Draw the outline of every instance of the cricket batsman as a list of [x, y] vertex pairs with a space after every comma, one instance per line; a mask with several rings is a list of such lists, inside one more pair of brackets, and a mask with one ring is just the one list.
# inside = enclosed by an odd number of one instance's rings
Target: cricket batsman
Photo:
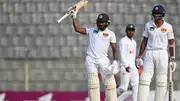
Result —
[[[100, 87], [99, 83], [98, 72], [100, 72], [102, 77], [103, 84], [105, 85], [105, 92], [107, 101], [117, 101], [116, 88], [116, 84], [115, 79], [113, 74], [115, 73], [115, 68], [118, 68], [117, 55], [116, 37], [114, 33], [110, 29], [106, 28], [110, 25], [110, 20], [108, 15], [104, 13], [100, 14], [96, 20], [97, 27], [93, 28], [80, 28], [78, 22], [76, 18], [78, 10], [77, 9], [70, 15], [72, 16], [74, 29], [77, 32], [84, 35], [88, 36], [88, 45], [87, 54], [85, 62], [87, 76], [88, 82], [88, 96], [90, 100], [91, 101], [100, 101]], [[111, 46], [113, 54], [113, 58], [114, 60], [111, 65], [110, 62], [110, 61], [107, 56], [109, 46]]]
[[[143, 60], [144, 60], [143, 65], [144, 67], [142, 73], [140, 77], [138, 95], [138, 101], [147, 101], [150, 89], [149, 87], [151, 82], [151, 80], [155, 70], [156, 69], [155, 75], [156, 79], [156, 85], [155, 100], [153, 101], [164, 101], [165, 99], [167, 88], [168, 59], [169, 58], [169, 67], [174, 71], [176, 67], [174, 52], [174, 35], [172, 25], [165, 21], [163, 18], [165, 15], [165, 10], [163, 6], [161, 5], [155, 5], [152, 10], [152, 14], [153, 20], [150, 21], [145, 24], [145, 26], [143, 34], [143, 39], [141, 43], [138, 59], [142, 61]], [[144, 58], [142, 57], [145, 50], [146, 50], [145, 55], [144, 53]], [[168, 57], [168, 51], [166, 50], [169, 50], [169, 55], [170, 57]]]
[[135, 31], [135, 26], [132, 24], [128, 24], [125, 31], [126, 32], [126, 36], [123, 37], [119, 42], [119, 54], [121, 66], [120, 77], [120, 85], [117, 89], [117, 96], [119, 96], [126, 91], [127, 91], [129, 83], [132, 85], [132, 97], [133, 101], [137, 101], [138, 86], [139, 82], [139, 75], [138, 70], [135, 64], [136, 54], [136, 42], [133, 38]]

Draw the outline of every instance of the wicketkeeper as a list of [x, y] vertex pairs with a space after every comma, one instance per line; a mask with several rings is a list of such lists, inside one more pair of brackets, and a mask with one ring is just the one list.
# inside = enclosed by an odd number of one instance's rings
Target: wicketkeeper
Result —
[[[138, 70], [139, 66], [136, 67], [135, 63], [136, 51], [136, 42], [133, 38], [133, 37], [135, 33], [135, 26], [132, 24], [128, 24], [126, 27], [126, 31], [125, 29], [126, 34], [119, 42], [119, 53], [121, 69], [120, 74], [120, 85], [117, 89], [117, 95], [119, 96], [125, 92], [125, 90], [126, 92], [130, 83], [132, 87], [132, 97], [133, 101], [137, 101], [138, 86], [139, 82], [139, 75]], [[143, 64], [141, 60], [141, 65]]]

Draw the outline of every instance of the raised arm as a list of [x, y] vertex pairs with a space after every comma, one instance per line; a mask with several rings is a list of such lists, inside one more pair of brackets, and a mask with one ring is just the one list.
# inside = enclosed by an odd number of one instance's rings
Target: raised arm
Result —
[[79, 33], [85, 35], [87, 35], [86, 30], [86, 28], [80, 28], [78, 22], [76, 18], [77, 18], [77, 14], [78, 10], [74, 11], [74, 13], [70, 16], [72, 17], [74, 30]]
[[86, 30], [86, 28], [80, 28], [78, 24], [78, 22], [76, 18], [73, 18], [73, 22], [74, 30], [79, 33], [85, 35], [87, 35]]

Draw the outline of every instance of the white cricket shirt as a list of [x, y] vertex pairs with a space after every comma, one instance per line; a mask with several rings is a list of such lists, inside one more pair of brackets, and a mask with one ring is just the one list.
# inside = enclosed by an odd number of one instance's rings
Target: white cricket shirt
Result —
[[164, 22], [158, 29], [156, 26], [153, 20], [152, 20], [148, 22], [147, 22], [145, 26], [144, 33], [143, 31], [143, 36], [148, 38], [148, 40], [146, 48], [147, 50], [151, 50], [162, 49], [167, 50], [168, 43], [168, 39], [174, 39], [174, 35], [172, 27], [173, 26], [168, 23], [164, 21]]
[[129, 66], [131, 68], [135, 68], [135, 64], [136, 50], [136, 41], [134, 39], [130, 39], [126, 36], [122, 38], [119, 42], [119, 54], [120, 62], [123, 67], [128, 67]]
[[86, 28], [86, 31], [88, 35], [88, 44], [87, 55], [91, 56], [92, 58], [96, 58], [107, 57], [108, 50], [110, 43], [116, 43], [116, 37], [114, 33], [115, 32], [113, 32], [107, 28], [103, 31], [101, 31], [96, 28]]

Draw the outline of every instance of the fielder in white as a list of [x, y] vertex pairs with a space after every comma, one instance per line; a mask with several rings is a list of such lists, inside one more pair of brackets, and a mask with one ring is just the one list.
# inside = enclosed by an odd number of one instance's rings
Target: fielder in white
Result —
[[133, 38], [135, 31], [135, 26], [132, 24], [128, 24], [126, 28], [126, 36], [122, 38], [119, 42], [119, 53], [121, 69], [120, 74], [120, 85], [117, 89], [117, 95], [120, 96], [123, 92], [127, 91], [129, 83], [131, 84], [132, 88], [132, 97], [133, 101], [137, 101], [138, 86], [139, 82], [139, 75], [138, 70], [135, 64], [136, 50], [136, 42]]
[[[109, 26], [110, 22], [109, 17], [108, 15], [103, 13], [99, 15], [96, 21], [97, 27], [98, 28], [80, 28], [76, 19], [76, 17], [77, 9], [72, 15], [73, 20], [73, 24], [75, 31], [81, 33], [79, 34], [87, 35], [88, 37], [88, 46], [86, 60], [85, 59], [86, 70], [88, 81], [88, 94], [90, 101], [100, 101], [100, 87], [99, 83], [98, 72], [100, 72], [102, 76], [102, 79], [103, 83], [105, 86], [106, 100], [109, 101], [117, 101], [116, 88], [116, 84], [113, 73], [114, 74], [115, 74], [119, 71], [114, 71], [116, 67], [118, 69], [117, 54], [116, 37], [114, 33], [110, 29], [106, 28]], [[114, 60], [110, 66], [110, 61], [107, 56], [109, 46], [111, 46], [112, 47], [113, 57]]]
[[145, 28], [143, 34], [143, 39], [141, 43], [139, 55], [139, 60], [142, 60], [142, 57], [145, 50], [146, 50], [145, 54], [144, 55], [144, 66], [143, 71], [140, 77], [138, 95], [138, 101], [147, 101], [149, 93], [149, 88], [152, 77], [154, 73], [155, 68], [156, 70], [155, 74], [156, 78], [156, 85], [155, 100], [153, 101], [164, 101], [166, 95], [167, 87], [167, 81], [168, 61], [168, 51], [167, 51], [169, 48], [169, 53], [170, 59], [169, 64], [173, 71], [175, 70], [176, 64], [174, 61], [175, 60], [174, 53], [174, 37], [172, 25], [171, 25], [164, 20], [163, 19], [164, 15], [165, 17], [165, 10], [163, 6], [161, 5], [155, 5], [152, 11], [152, 15], [154, 19], [150, 21], [145, 24]]

